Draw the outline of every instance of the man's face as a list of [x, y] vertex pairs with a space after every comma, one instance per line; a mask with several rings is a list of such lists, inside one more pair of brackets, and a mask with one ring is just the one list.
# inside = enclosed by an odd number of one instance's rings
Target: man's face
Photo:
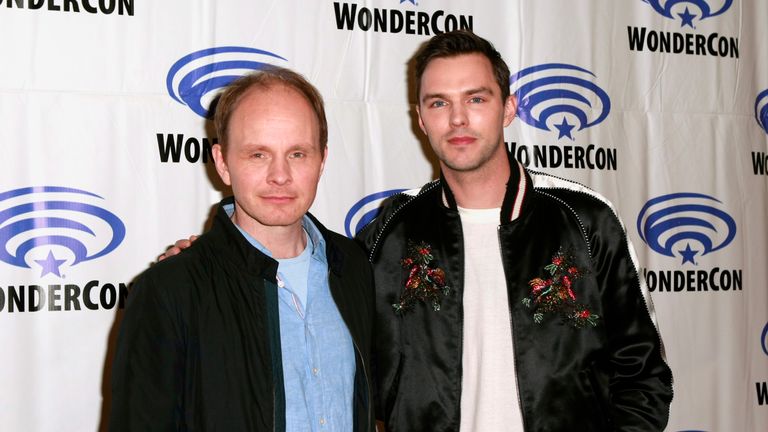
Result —
[[274, 227], [288, 227], [298, 225], [314, 200], [319, 179], [323, 169], [327, 149], [320, 150], [318, 121], [308, 102], [296, 91], [276, 83], [271, 89], [252, 88], [242, 97], [231, 116], [228, 133], [226, 154], [222, 153], [221, 145], [214, 145], [213, 152], [217, 171], [225, 183], [231, 186], [235, 197], [235, 213], [232, 219], [242, 228], [254, 235]]
[[490, 61], [484, 55], [472, 53], [432, 60], [427, 66], [422, 76], [418, 107], [419, 124], [441, 162], [442, 169], [458, 172], [469, 172], [479, 170], [486, 166], [489, 160], [500, 157], [507, 158], [503, 142], [503, 129], [515, 118], [516, 100], [512, 95], [502, 104], [501, 91], [495, 79]]

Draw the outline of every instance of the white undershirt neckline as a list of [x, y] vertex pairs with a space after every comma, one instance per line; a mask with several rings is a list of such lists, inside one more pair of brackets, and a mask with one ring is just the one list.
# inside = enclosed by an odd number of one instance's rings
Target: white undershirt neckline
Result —
[[495, 223], [497, 226], [500, 216], [500, 208], [478, 209], [465, 208], [457, 206], [463, 224], [466, 222], [485, 223]]
[[460, 431], [524, 431], [517, 390], [510, 314], [506, 283], [499, 246], [498, 229], [500, 218], [500, 208], [486, 209], [469, 209], [458, 207], [464, 239], [464, 271], [465, 275], [463, 295], [464, 322], [463, 327], [461, 415]]

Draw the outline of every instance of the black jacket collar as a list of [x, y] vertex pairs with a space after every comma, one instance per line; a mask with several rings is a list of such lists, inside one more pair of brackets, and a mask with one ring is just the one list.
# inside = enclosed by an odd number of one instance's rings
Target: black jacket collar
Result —
[[[508, 158], [510, 165], [510, 175], [506, 184], [506, 191], [504, 199], [501, 206], [500, 217], [500, 224], [508, 223], [518, 218], [522, 213], [528, 202], [533, 189], [532, 184], [532, 180], [529, 174], [518, 161], [516, 161], [511, 153], [507, 151]], [[453, 210], [457, 210], [457, 203], [448, 183], [441, 171], [440, 176], [440, 180], [442, 187], [443, 204], [447, 207]]]
[[[218, 233], [212, 237], [221, 241], [215, 241], [215, 247], [220, 250], [223, 255], [228, 256], [235, 262], [231, 263], [240, 268], [248, 270], [267, 280], [276, 283], [276, 277], [278, 265], [277, 261], [263, 253], [249, 243], [232, 221], [226, 211], [225, 206], [234, 204], [234, 197], [230, 196], [222, 200], [219, 205], [210, 232]], [[343, 267], [343, 255], [331, 238], [331, 232], [312, 215], [307, 212], [308, 216], [319, 230], [326, 244], [326, 257], [328, 262], [329, 270], [335, 274], [340, 275]]]

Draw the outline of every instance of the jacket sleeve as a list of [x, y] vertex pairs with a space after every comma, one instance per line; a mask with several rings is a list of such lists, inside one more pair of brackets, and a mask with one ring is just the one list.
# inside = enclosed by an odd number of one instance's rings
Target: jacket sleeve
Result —
[[616, 431], [662, 431], [667, 424], [672, 396], [672, 373], [665, 361], [661, 337], [652, 318], [654, 313], [650, 295], [640, 278], [634, 261], [635, 254], [620, 221], [611, 211], [606, 209], [591, 239], [596, 277], [601, 288], [604, 319], [608, 339], [604, 358], [599, 367], [608, 381], [611, 415]]
[[110, 431], [166, 431], [183, 429], [183, 378], [185, 371], [184, 357], [185, 345], [178, 323], [177, 314], [171, 312], [164, 301], [166, 287], [161, 287], [145, 274], [133, 285], [121, 326], [112, 373], [112, 405], [109, 426]]
[[391, 316], [391, 306], [384, 300], [388, 284], [381, 282], [393, 275], [382, 276], [386, 273], [386, 266], [376, 265], [380, 260], [379, 248], [382, 234], [388, 220], [406, 197], [396, 195], [384, 201], [376, 218], [355, 235], [355, 239], [366, 253], [371, 263], [375, 282], [373, 313], [373, 340], [371, 354], [371, 366], [373, 381], [373, 394], [376, 420], [385, 421], [387, 417], [389, 403], [387, 395], [391, 387], [399, 356], [399, 344], [397, 327], [397, 321], [389, 319], [380, 319], [381, 316]]

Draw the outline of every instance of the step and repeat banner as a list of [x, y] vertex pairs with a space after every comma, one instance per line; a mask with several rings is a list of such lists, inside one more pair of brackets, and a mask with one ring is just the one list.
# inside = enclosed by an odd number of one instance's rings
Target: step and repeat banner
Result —
[[212, 167], [211, 146], [218, 141], [208, 117], [209, 102], [233, 78], [268, 65], [286, 66], [302, 73], [320, 89], [326, 101], [329, 121], [329, 158], [312, 211], [331, 228], [351, 236], [371, 218], [382, 199], [400, 189], [416, 187], [436, 177], [438, 168], [415, 121], [411, 55], [432, 34], [465, 27], [492, 41], [511, 66], [510, 86], [520, 102], [517, 118], [504, 134], [517, 159], [530, 168], [583, 182], [613, 201], [637, 250], [675, 379], [668, 431], [768, 431], [768, 63], [768, 2], [761, 0], [545, 0], [531, 1], [387, 0], [309, 1], [225, 0], [0, 0], [0, 395], [0, 431], [102, 431], [110, 408], [109, 377], [117, 332], [131, 282], [174, 240], [204, 231], [214, 205], [227, 193]]

